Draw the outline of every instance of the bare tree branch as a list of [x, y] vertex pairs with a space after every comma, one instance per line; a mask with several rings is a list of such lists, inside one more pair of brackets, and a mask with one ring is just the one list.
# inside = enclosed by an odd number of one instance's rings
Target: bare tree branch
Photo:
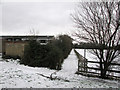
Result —
[[[91, 2], [79, 3], [78, 9], [76, 11], [72, 16], [73, 20], [77, 27], [79, 31], [75, 33], [75, 36], [79, 38], [80, 40], [84, 40], [89, 43], [93, 43], [99, 45], [103, 45], [109, 48], [108, 50], [104, 50], [104, 48], [100, 48], [99, 50], [93, 50], [94, 53], [98, 58], [100, 62], [101, 73], [101, 77], [104, 78], [105, 78], [107, 68], [108, 70], [110, 66], [112, 61], [117, 57], [119, 56], [118, 50], [110, 49], [116, 47], [119, 45], [120, 45], [120, 2], [116, 2], [112, 1], [114, 2]], [[105, 62], [104, 63], [104, 64], [101, 63]]]

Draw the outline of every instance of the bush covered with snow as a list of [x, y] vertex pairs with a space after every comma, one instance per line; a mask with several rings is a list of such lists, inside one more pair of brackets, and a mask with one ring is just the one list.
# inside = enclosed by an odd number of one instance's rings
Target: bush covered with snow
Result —
[[59, 38], [56, 39], [46, 45], [40, 45], [39, 42], [38, 42], [35, 40], [30, 40], [28, 44], [28, 46], [27, 44], [24, 51], [24, 55], [20, 62], [20, 63], [34, 67], [48, 67], [52, 69], [55, 69], [60, 70], [61, 68], [61, 66], [65, 58], [67, 58], [69, 54], [72, 49], [72, 41], [70, 37], [66, 35], [60, 35]]

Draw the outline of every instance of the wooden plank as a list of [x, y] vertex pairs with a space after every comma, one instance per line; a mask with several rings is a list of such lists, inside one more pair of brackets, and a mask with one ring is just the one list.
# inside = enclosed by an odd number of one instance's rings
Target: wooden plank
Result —
[[[95, 74], [100, 75], [100, 73], [88, 71], [87, 74]], [[107, 74], [106, 76], [111, 77], [120, 78], [120, 76], [110, 75]], [[86, 72], [83, 73], [86, 74]], [[83, 71], [82, 70], [82, 72], [83, 72]]]
[[[106, 70], [110, 72], [120, 73], [120, 71], [112, 70]], [[100, 68], [88, 67], [87, 68], [96, 70], [100, 70]]]
[[[79, 66], [80, 68], [84, 68], [96, 70], [102, 70], [100, 68], [90, 67], [85, 67]], [[110, 72], [120, 73], [120, 71], [114, 70], [106, 70]]]
[[73, 45], [73, 49], [98, 49], [111, 50], [120, 50], [120, 45], [113, 47], [109, 47], [102, 45], [95, 45], [95, 44], [88, 46], [87, 42], [86, 44], [82, 45], [75, 44]]
[[[93, 63], [99, 63], [101, 62], [93, 61], [88, 61], [86, 62]], [[118, 63], [111, 63], [111, 65], [116, 65], [120, 66], [120, 64]]]
[[106, 70], [110, 72], [120, 73], [120, 71], [112, 70]]

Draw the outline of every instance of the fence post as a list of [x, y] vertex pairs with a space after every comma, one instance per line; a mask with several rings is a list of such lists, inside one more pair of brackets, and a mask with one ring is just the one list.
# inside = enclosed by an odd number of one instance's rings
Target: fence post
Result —
[[78, 58], [78, 73], [79, 71], [79, 62], [80, 62]]
[[86, 53], [86, 49], [84, 49], [84, 71], [87, 75], [87, 64]]
[[84, 49], [84, 60], [86, 57], [86, 49]]

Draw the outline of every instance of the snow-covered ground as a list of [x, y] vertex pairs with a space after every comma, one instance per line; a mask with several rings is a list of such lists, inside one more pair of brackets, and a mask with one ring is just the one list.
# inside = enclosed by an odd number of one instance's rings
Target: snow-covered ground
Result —
[[[17, 61], [12, 60], [8, 60], [8, 62], [4, 61], [1, 57], [0, 60], [0, 88], [31, 88], [29, 87], [36, 88], [112, 88], [117, 88], [118, 86], [118, 81], [109, 80], [105, 80], [96, 78], [92, 78], [79, 75], [76, 75], [75, 73], [77, 70], [77, 57], [75, 55], [74, 51], [72, 50], [68, 58], [66, 59], [65, 60], [63, 64], [62, 70], [56, 72], [56, 71], [57, 70], [51, 70], [47, 68], [29, 67], [30, 66], [20, 65]], [[56, 77], [61, 79], [59, 80], [51, 80], [48, 78], [42, 76], [39, 74], [42, 74], [46, 76], [50, 76], [52, 72], [55, 72], [57, 73], [52, 76]]]

